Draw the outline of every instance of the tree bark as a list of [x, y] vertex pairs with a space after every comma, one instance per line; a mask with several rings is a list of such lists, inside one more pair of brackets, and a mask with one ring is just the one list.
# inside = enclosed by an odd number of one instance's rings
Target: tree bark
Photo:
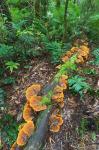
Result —
[[64, 31], [63, 40], [65, 43], [67, 36], [67, 12], [68, 8], [69, 0], [67, 0], [65, 1], [65, 5], [64, 18]]
[[41, 13], [41, 0], [35, 0], [35, 17], [39, 19], [40, 19]]
[[56, 8], [60, 8], [61, 2], [60, 0], [56, 0]]
[[42, 12], [42, 16], [45, 17], [47, 16], [48, 6], [48, 0], [41, 0]]

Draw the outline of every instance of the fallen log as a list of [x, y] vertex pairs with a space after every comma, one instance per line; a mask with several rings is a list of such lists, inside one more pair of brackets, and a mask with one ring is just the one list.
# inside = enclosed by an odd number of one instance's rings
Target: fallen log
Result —
[[[48, 126], [49, 118], [53, 108], [53, 106], [48, 106], [50, 107], [46, 110], [40, 113], [38, 120], [37, 119], [36, 131], [33, 133], [24, 149], [25, 150], [39, 150], [44, 144], [48, 130]], [[41, 95], [45, 95], [50, 91], [48, 90], [53, 90], [54, 88], [57, 84], [57, 82], [55, 81], [53, 82], [52, 82], [43, 88], [39, 94]]]
[[[54, 106], [50, 105], [47, 110], [44, 111], [40, 113], [39, 117], [37, 121], [36, 130], [32, 135], [28, 141], [28, 142], [25, 147], [24, 150], [40, 150], [41, 148], [44, 144], [46, 138], [45, 138], [47, 134], [48, 129], [49, 119], [51, 113], [54, 108]], [[73, 63], [74, 65], [75, 59], [77, 57], [72, 57], [70, 60], [63, 64], [58, 72], [55, 76], [52, 82], [48, 85], [43, 88], [39, 94], [40, 95], [46, 95], [50, 100], [51, 98], [51, 97], [49, 93], [52, 92], [55, 87], [58, 83], [58, 81], [61, 76], [62, 75], [67, 73], [67, 71], [65, 71], [69, 68], [70, 70], [70, 65], [71, 67]]]
[[26, 150], [38, 150], [43, 146], [46, 136], [48, 129], [48, 125], [49, 117], [51, 112], [51, 108], [49, 109], [48, 109], [44, 111], [40, 114], [40, 116], [38, 120], [38, 125], [36, 130], [33, 135], [32, 135], [25, 148], [23, 149]]
[[[89, 52], [89, 48], [85, 46], [81, 46], [81, 48], [73, 47], [70, 52], [67, 52], [67, 55], [62, 58], [62, 60], [64, 63], [58, 67], [59, 69], [59, 70], [52, 80], [51, 84], [50, 84], [43, 88], [39, 95], [42, 96], [42, 104], [44, 104], [48, 106], [46, 110], [42, 111], [39, 115], [37, 120], [35, 132], [34, 131], [24, 148], [24, 150], [40, 150], [45, 140], [46, 135], [48, 130], [49, 118], [52, 111], [54, 107], [52, 104], [54, 104], [50, 101], [53, 99], [54, 89], [60, 82], [61, 77], [67, 74], [72, 70], [76, 70], [76, 64], [81, 63], [81, 64], [85, 62], [83, 61], [86, 60], [88, 56]], [[63, 89], [66, 89], [66, 86], [64, 86], [64, 82], [63, 80], [61, 87], [62, 85]], [[67, 75], [66, 80], [68, 77]], [[55, 99], [55, 96], [54, 97]]]

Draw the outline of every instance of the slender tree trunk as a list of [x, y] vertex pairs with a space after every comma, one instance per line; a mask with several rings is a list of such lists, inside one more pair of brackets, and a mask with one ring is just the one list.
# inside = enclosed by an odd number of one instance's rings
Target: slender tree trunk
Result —
[[35, 18], [36, 16], [39, 20], [41, 16], [41, 0], [35, 0]]
[[41, 0], [42, 12], [42, 16], [46, 17], [47, 16], [48, 6], [48, 0]]
[[74, 4], [78, 1], [74, 0]]
[[60, 0], [56, 0], [56, 8], [60, 8], [61, 2]]
[[67, 0], [65, 1], [65, 5], [64, 18], [64, 31], [63, 40], [65, 43], [67, 36], [67, 12], [68, 8], [69, 0]]
[[33, 17], [34, 19], [35, 15], [35, 0], [29, 0], [28, 3], [28, 5], [31, 10], [31, 14]]

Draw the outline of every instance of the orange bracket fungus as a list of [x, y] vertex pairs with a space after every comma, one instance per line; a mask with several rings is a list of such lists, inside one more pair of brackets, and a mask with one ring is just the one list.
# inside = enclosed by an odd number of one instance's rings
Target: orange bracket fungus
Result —
[[9, 150], [19, 150], [19, 145], [18, 147], [16, 140], [11, 147], [11, 149]]
[[32, 109], [29, 104], [28, 102], [27, 102], [24, 107], [23, 113], [23, 117], [26, 122], [29, 121], [31, 121], [33, 117], [32, 114]]
[[63, 92], [61, 93], [59, 93], [52, 96], [52, 100], [55, 100], [53, 101], [59, 102], [63, 101], [64, 96]]
[[30, 137], [34, 130], [34, 123], [32, 121], [28, 121], [30, 122], [25, 123], [22, 129], [27, 136], [28, 134], [28, 137]]
[[17, 141], [17, 145], [22, 146], [24, 146], [27, 142], [28, 138], [30, 137], [34, 130], [34, 123], [32, 121], [28, 121], [30, 122], [25, 123], [21, 129], [20, 128], [19, 132], [17, 139], [16, 143]]
[[59, 85], [64, 89], [67, 89], [67, 82], [68, 76], [66, 75], [62, 75], [59, 81]]
[[34, 111], [38, 111], [36, 112], [41, 111], [47, 109], [47, 106], [43, 104], [42, 103], [42, 97], [40, 96], [32, 96], [29, 101], [30, 103], [30, 105]]
[[21, 128], [21, 130], [19, 132], [17, 139], [17, 144], [20, 146], [24, 146], [26, 143], [28, 139], [28, 137], [24, 132]]
[[58, 85], [54, 88], [54, 95], [55, 93], [59, 93], [63, 92], [63, 88]]
[[50, 131], [55, 132], [59, 132], [60, 128], [63, 123], [63, 119], [62, 119], [61, 115], [54, 115], [52, 114], [50, 118]]
[[26, 93], [26, 97], [28, 101], [31, 97], [31, 96], [36, 95], [40, 92], [41, 88], [41, 85], [39, 84], [33, 84], [33, 85], [27, 88]]

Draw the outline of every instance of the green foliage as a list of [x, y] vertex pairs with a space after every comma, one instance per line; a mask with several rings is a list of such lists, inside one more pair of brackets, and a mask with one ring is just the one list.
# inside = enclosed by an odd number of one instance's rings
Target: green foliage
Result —
[[15, 84], [15, 78], [13, 77], [8, 77], [4, 79], [3, 78], [2, 82], [4, 85]]
[[92, 53], [93, 54], [95, 59], [92, 61], [90, 61], [91, 64], [96, 65], [98, 66], [99, 64], [99, 48], [95, 49]]
[[42, 101], [41, 103], [44, 104], [48, 105], [51, 104], [51, 98], [50, 100], [47, 96], [43, 96]]
[[88, 130], [87, 131], [88, 127], [87, 129], [88, 125], [88, 120], [86, 118], [83, 118], [80, 120], [80, 124], [78, 128], [76, 129], [80, 136], [83, 138], [83, 137]]
[[84, 91], [87, 90], [91, 89], [90, 88], [90, 85], [89, 87], [88, 82], [87, 84], [85, 78], [81, 77], [77, 75], [75, 76], [74, 76], [69, 79], [68, 78], [69, 87], [74, 93], [78, 93], [82, 96]]
[[20, 64], [18, 63], [16, 63], [12, 61], [7, 61], [5, 64], [7, 69], [9, 69], [11, 73], [16, 69], [18, 69], [18, 68]]
[[91, 136], [93, 141], [97, 140], [96, 139], [96, 134], [99, 130], [99, 119], [95, 118], [81, 118], [80, 123], [78, 128], [76, 128], [77, 133], [83, 138], [85, 134], [89, 131], [91, 132]]
[[4, 108], [5, 101], [6, 93], [1, 87], [0, 90], [0, 109], [3, 105]]
[[13, 48], [13, 46], [9, 46], [4, 44], [0, 44], [0, 58], [3, 59], [1, 58], [5, 59], [8, 59], [12, 57], [14, 53]]
[[96, 75], [97, 74], [95, 69], [94, 68], [92, 69], [88, 68], [90, 69], [86, 68], [82, 70], [83, 73], [89, 75]]
[[52, 64], [53, 63], [55, 63], [56, 64], [60, 62], [60, 58], [63, 52], [62, 47], [61, 49], [61, 44], [55, 41], [56, 42], [53, 42], [45, 43], [46, 50], [50, 53], [51, 57]]
[[92, 132], [91, 137], [92, 135], [92, 140], [95, 141], [96, 141], [96, 133], [94, 132]]
[[59, 79], [61, 76], [62, 75], [69, 73], [76, 70], [77, 68], [76, 64], [75, 63], [76, 59], [76, 55], [75, 55], [71, 57], [67, 62], [63, 64], [57, 74], [56, 74], [54, 79], [57, 81], [59, 81]]
[[0, 125], [2, 134], [1, 137], [4, 142], [8, 145], [11, 146], [12, 143], [16, 140], [18, 132], [18, 127], [19, 125], [18, 124], [13, 117], [14, 116], [12, 116], [8, 114], [4, 114], [2, 118], [0, 120]]

